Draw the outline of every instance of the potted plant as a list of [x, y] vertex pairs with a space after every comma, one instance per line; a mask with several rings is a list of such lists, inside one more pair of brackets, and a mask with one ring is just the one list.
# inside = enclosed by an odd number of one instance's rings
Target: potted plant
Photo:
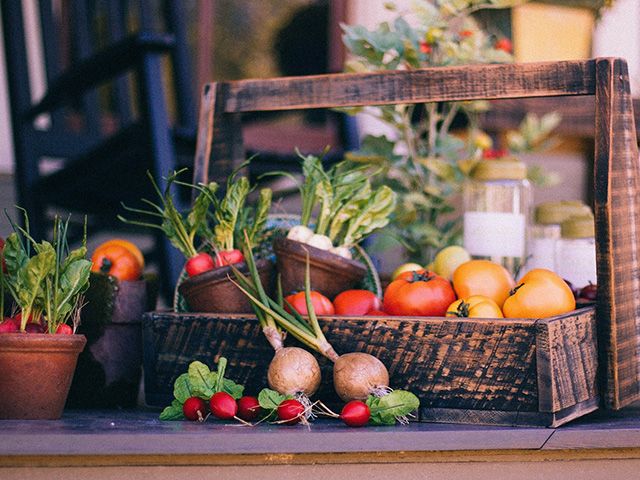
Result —
[[[489, 108], [486, 101], [445, 102], [409, 105], [394, 105], [347, 110], [350, 114], [365, 113], [374, 117], [385, 126], [387, 133], [380, 135], [366, 135], [359, 151], [347, 154], [349, 160], [372, 166], [380, 174], [373, 178], [374, 185], [388, 185], [398, 194], [398, 203], [390, 223], [389, 234], [380, 243], [387, 239], [396, 239], [393, 244], [403, 246], [407, 261], [425, 265], [433, 261], [435, 254], [444, 247], [461, 243], [461, 227], [458, 213], [460, 186], [478, 162], [505, 155], [507, 152], [495, 147], [493, 139], [480, 128], [480, 117]], [[391, 1], [387, 6], [397, 17], [370, 30], [360, 25], [344, 26], [344, 42], [350, 55], [346, 70], [356, 72], [448, 66], [479, 63], [508, 63], [513, 61], [509, 38], [482, 30], [472, 14], [479, 10], [510, 7], [521, 4], [523, 0], [432, 1], [423, 0], [414, 2], [408, 11], [399, 11]], [[508, 135], [508, 153], [536, 150], [561, 119], [552, 113], [539, 119], [531, 115], [524, 120], [519, 131]], [[528, 173], [538, 184], [552, 180], [533, 167]]]
[[72, 380], [78, 356], [86, 344], [86, 337], [75, 333], [83, 301], [81, 296], [88, 286], [91, 262], [85, 258], [86, 246], [84, 239], [82, 246], [71, 251], [67, 242], [68, 219], [65, 223], [58, 216], [54, 223], [52, 242], [45, 241], [37, 242], [29, 235], [27, 220], [24, 229], [14, 225], [15, 232], [8, 237], [2, 251], [3, 260], [6, 270], [0, 268], [0, 286], [8, 291], [19, 311], [12, 317], [5, 319], [0, 325], [0, 367], [4, 373], [0, 376], [0, 418], [23, 419], [57, 419], [61, 416]]
[[[149, 177], [160, 198], [160, 205], [143, 199], [153, 210], [142, 210], [125, 207], [128, 211], [145, 214], [161, 221], [158, 223], [147, 223], [118, 217], [123, 221], [162, 230], [176, 248], [184, 254], [187, 260], [177, 290], [185, 299], [190, 311], [220, 313], [249, 313], [253, 311], [251, 305], [229, 280], [231, 272], [229, 265], [236, 265], [245, 271], [244, 258], [240, 249], [245, 231], [252, 242], [260, 243], [271, 204], [272, 192], [267, 188], [261, 189], [255, 206], [249, 205], [248, 198], [253, 189], [246, 177], [238, 175], [240, 171], [248, 162], [241, 166], [228, 177], [223, 198], [216, 197], [220, 186], [214, 182], [204, 185], [191, 185], [179, 181], [178, 177], [184, 170], [174, 172], [168, 176], [165, 190], [161, 191], [150, 174]], [[171, 189], [173, 184], [194, 188], [198, 193], [189, 211], [184, 213], [178, 211], [172, 198]], [[259, 269], [266, 285], [272, 285], [272, 265], [266, 257], [259, 260]], [[200, 246], [196, 247], [196, 242], [201, 242]]]
[[278, 269], [281, 276], [283, 292], [286, 294], [304, 289], [307, 258], [310, 265], [311, 284], [314, 290], [332, 298], [340, 292], [353, 287], [366, 275], [367, 267], [361, 262], [353, 259], [352, 249], [369, 234], [387, 225], [390, 215], [395, 207], [396, 195], [388, 186], [372, 187], [366, 167], [352, 165], [346, 162], [340, 162], [325, 170], [320, 158], [313, 155], [304, 156], [299, 154], [302, 160], [303, 182], [299, 187], [302, 203], [301, 207], [300, 224], [291, 227], [284, 238], [275, 238], [274, 245]]

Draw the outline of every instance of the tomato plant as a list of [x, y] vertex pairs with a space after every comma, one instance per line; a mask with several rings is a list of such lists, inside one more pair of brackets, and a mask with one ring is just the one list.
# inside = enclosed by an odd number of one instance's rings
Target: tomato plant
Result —
[[[317, 315], [331, 315], [335, 314], [335, 309], [333, 304], [327, 297], [316, 291], [310, 291], [311, 302], [314, 310]], [[285, 297], [285, 308], [290, 311], [290, 308], [292, 308], [302, 315], [307, 315], [308, 313], [305, 296], [305, 292], [299, 292]]]
[[474, 295], [467, 298], [455, 300], [447, 309], [446, 317], [488, 318], [503, 318], [503, 314], [500, 308], [492, 299], [481, 295]]
[[382, 305], [380, 299], [372, 292], [368, 290], [357, 289], [343, 291], [334, 298], [333, 304], [335, 308], [335, 314], [340, 315], [367, 315], [372, 310], [380, 310]]
[[452, 281], [455, 292], [459, 298], [465, 298], [475, 295], [482, 295], [490, 298], [495, 301], [501, 308], [510, 291], [515, 287], [515, 282], [512, 276], [502, 265], [486, 260], [472, 260], [461, 265], [454, 271]]
[[123, 246], [114, 244], [96, 251], [91, 259], [92, 263], [91, 271], [112, 275], [120, 280], [130, 281], [139, 279], [142, 273], [142, 270], [136, 257], [130, 250]]
[[552, 271], [544, 269], [534, 269], [525, 274], [510, 294], [504, 303], [503, 312], [506, 318], [545, 318], [574, 310], [576, 305], [575, 298], [571, 289], [563, 279]]
[[384, 294], [383, 309], [386, 313], [393, 315], [424, 316], [445, 316], [447, 308], [456, 298], [454, 291], [449, 281], [425, 269], [417, 271], [403, 273], [387, 287]]

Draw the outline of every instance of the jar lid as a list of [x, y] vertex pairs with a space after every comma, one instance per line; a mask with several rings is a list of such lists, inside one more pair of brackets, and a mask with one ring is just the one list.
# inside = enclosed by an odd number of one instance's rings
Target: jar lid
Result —
[[502, 157], [504, 158], [483, 160], [477, 163], [471, 173], [471, 177], [476, 180], [486, 181], [497, 180], [522, 180], [526, 178], [527, 172], [526, 165], [518, 159], [514, 157]]
[[546, 225], [555, 224], [560, 224], [570, 216], [590, 215], [592, 214], [591, 209], [589, 206], [578, 200], [565, 200], [561, 201], [551, 201], [538, 204], [535, 209], [535, 223]]
[[595, 237], [595, 228], [594, 217], [591, 213], [587, 215], [577, 215], [569, 217], [561, 223], [561, 234], [562, 238], [567, 238], [574, 239]]

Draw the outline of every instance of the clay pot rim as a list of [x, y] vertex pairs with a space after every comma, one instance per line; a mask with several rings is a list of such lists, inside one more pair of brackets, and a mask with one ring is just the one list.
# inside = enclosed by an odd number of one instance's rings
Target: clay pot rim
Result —
[[293, 240], [282, 237], [274, 240], [273, 247], [277, 255], [283, 253], [298, 260], [306, 262], [306, 256], [308, 250], [310, 260], [318, 261], [313, 265], [329, 271], [337, 268], [342, 271], [346, 271], [350, 270], [354, 272], [353, 275], [359, 277], [367, 273], [367, 268], [365, 264], [356, 260], [346, 258], [331, 252], [324, 250]]
[[0, 351], [32, 351], [39, 347], [45, 351], [56, 350], [60, 351], [81, 352], [87, 342], [86, 335], [77, 333], [70, 335], [62, 334], [17, 332], [15, 333], [4, 333], [0, 334]]
[[[217, 267], [213, 269], [199, 274], [192, 277], [187, 277], [182, 281], [178, 287], [180, 294], [184, 296], [184, 290], [200, 289], [206, 286], [210, 286], [228, 280], [228, 277], [234, 278], [233, 271], [229, 265], [225, 266]], [[270, 260], [264, 259], [258, 259], [256, 262], [256, 267], [259, 270], [268, 266]], [[248, 272], [247, 264], [244, 262], [233, 265], [239, 270], [244, 273]]]

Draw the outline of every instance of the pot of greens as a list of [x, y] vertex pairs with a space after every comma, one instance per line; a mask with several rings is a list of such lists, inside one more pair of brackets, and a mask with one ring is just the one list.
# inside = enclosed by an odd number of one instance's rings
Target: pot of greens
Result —
[[284, 294], [304, 290], [306, 263], [310, 263], [311, 287], [330, 298], [358, 284], [367, 272], [366, 266], [353, 257], [354, 248], [368, 235], [386, 226], [395, 207], [396, 195], [388, 186], [373, 188], [369, 179], [372, 173], [365, 167], [352, 165], [345, 162], [339, 162], [326, 169], [319, 157], [312, 155], [303, 156], [299, 154], [302, 160], [303, 181], [299, 186], [301, 201], [300, 224], [290, 228], [285, 237], [275, 239], [273, 247]]

